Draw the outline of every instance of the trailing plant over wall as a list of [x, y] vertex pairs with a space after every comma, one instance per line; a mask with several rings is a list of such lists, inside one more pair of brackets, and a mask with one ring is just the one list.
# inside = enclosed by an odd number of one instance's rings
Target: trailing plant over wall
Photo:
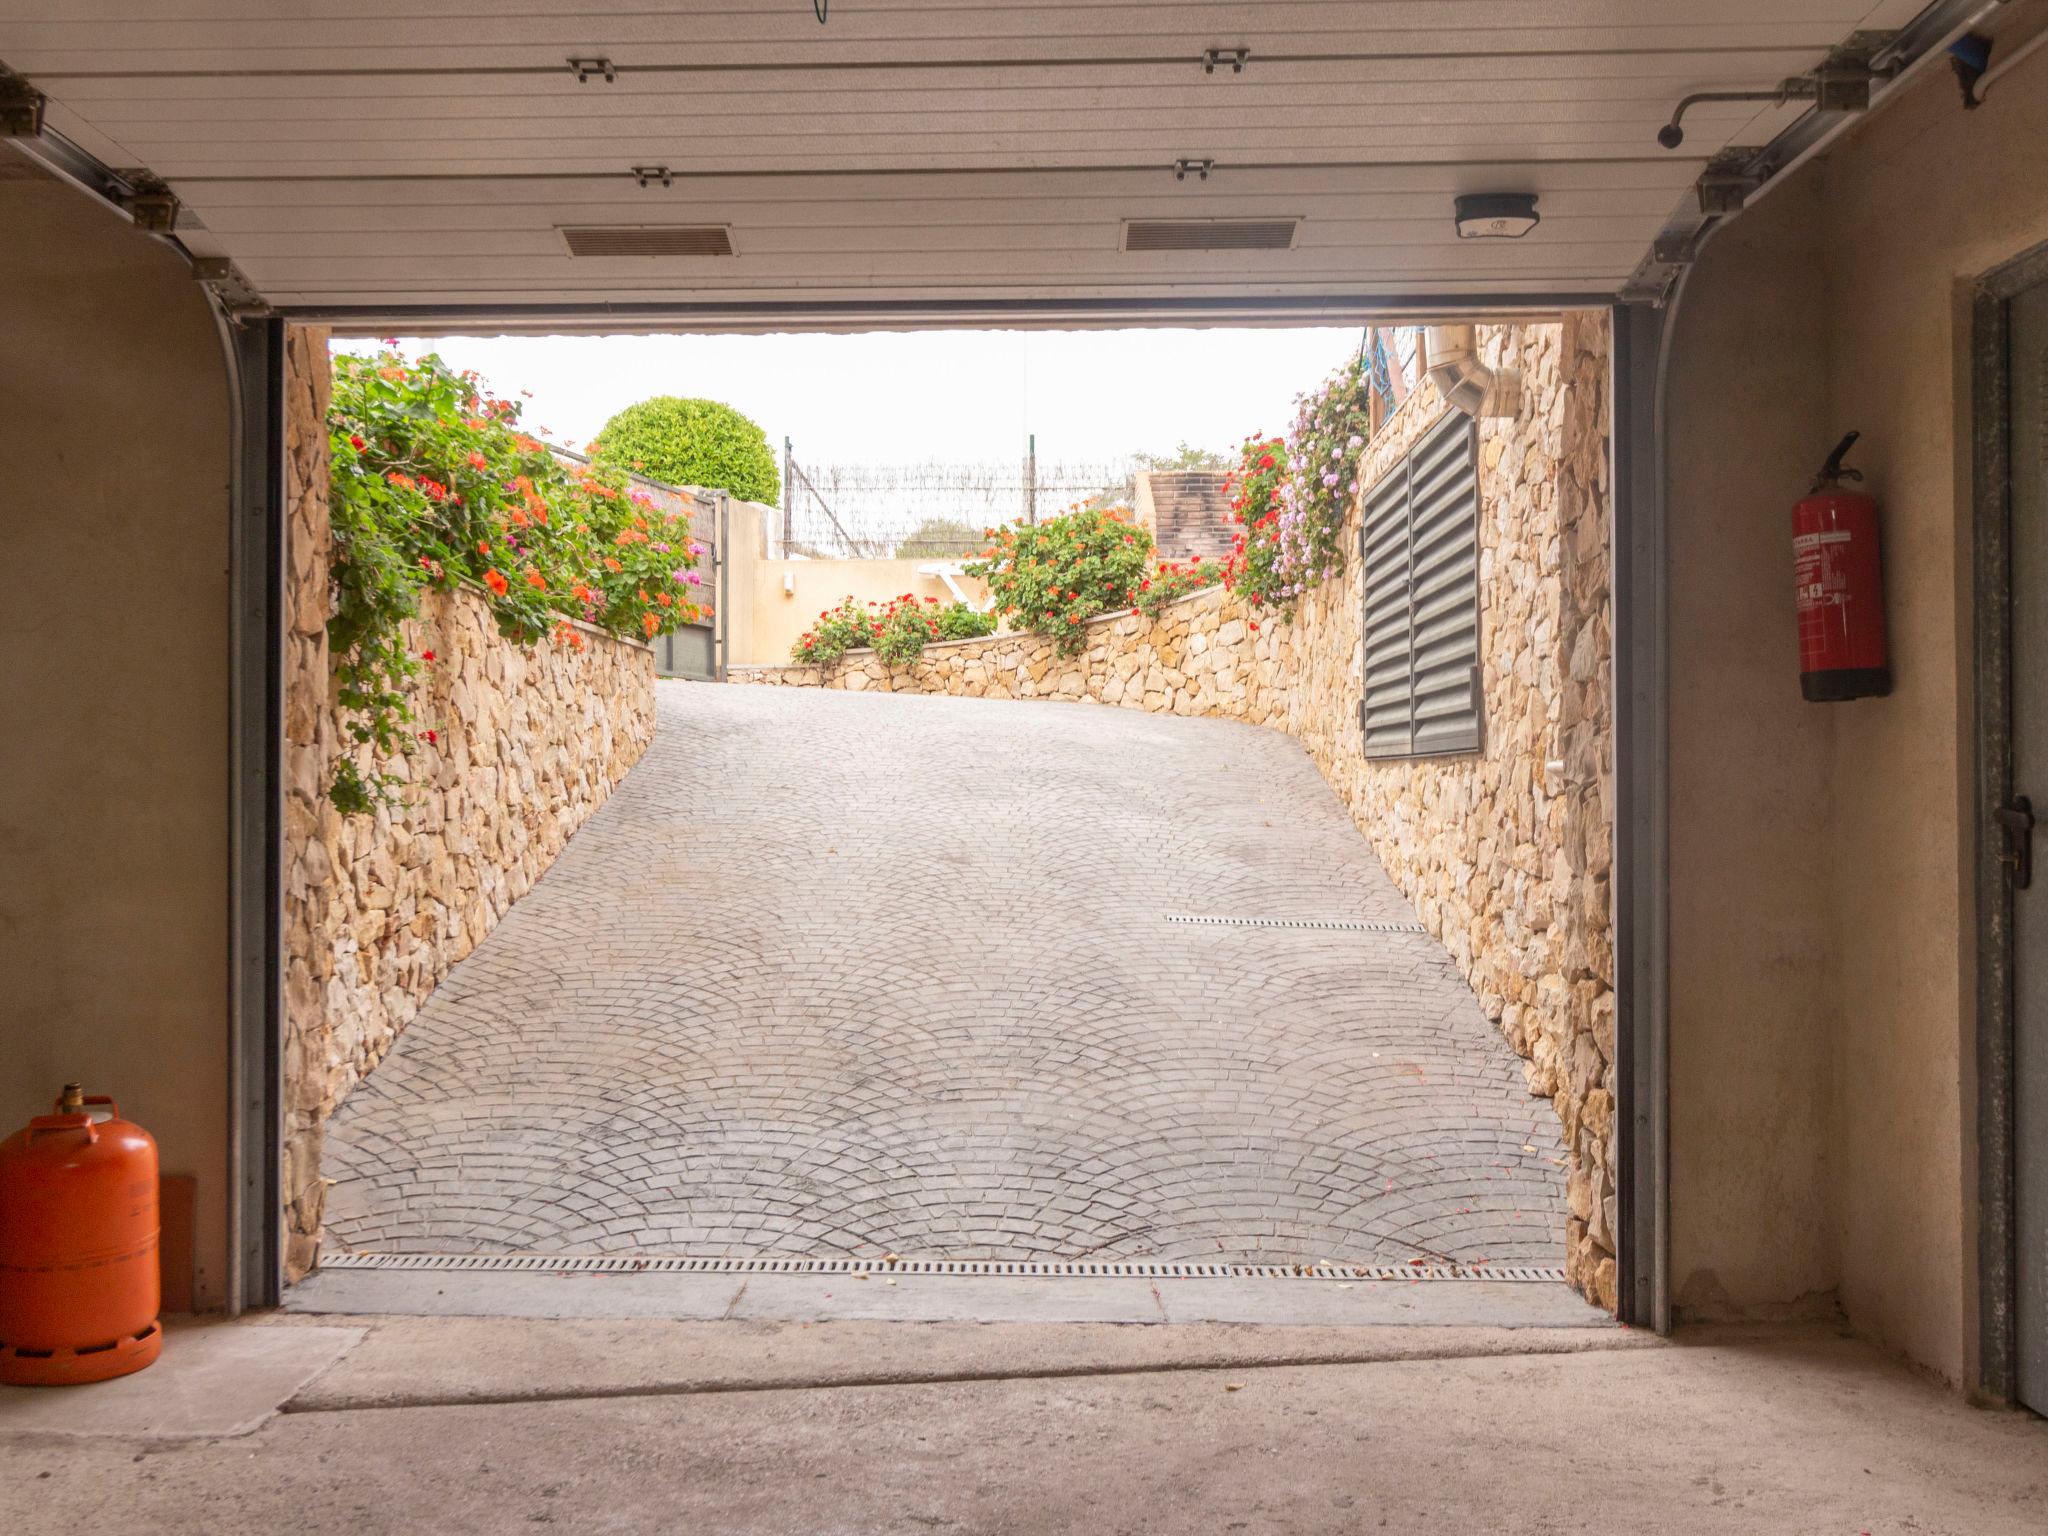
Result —
[[919, 599], [906, 593], [878, 606], [873, 600], [860, 605], [849, 595], [838, 608], [822, 611], [817, 622], [792, 647], [791, 655], [794, 662], [828, 664], [836, 661], [849, 650], [872, 648], [886, 665], [897, 666], [915, 659], [929, 642], [982, 637], [994, 633], [998, 621], [995, 613], [978, 613], [963, 601], [940, 607], [936, 598]]
[[1343, 569], [1345, 553], [1340, 537], [1347, 509], [1358, 492], [1358, 462], [1370, 432], [1365, 365], [1361, 357], [1345, 365], [1317, 390], [1299, 397], [1296, 421], [1284, 439], [1255, 434], [1242, 445], [1239, 464], [1227, 483], [1235, 492], [1233, 516], [1240, 526], [1227, 561], [1229, 584], [1256, 606], [1271, 606], [1290, 618], [1301, 595]]
[[1061, 654], [1074, 655], [1086, 645], [1084, 622], [1096, 614], [1132, 605], [1148, 580], [1154, 545], [1150, 532], [1129, 522], [1126, 510], [1080, 507], [1037, 524], [1014, 524], [987, 531], [992, 545], [966, 572], [986, 579], [997, 613], [1015, 617], [1020, 627], [1053, 637]]
[[1241, 446], [1239, 467], [1226, 478], [1225, 490], [1236, 492], [1231, 502], [1232, 520], [1240, 526], [1225, 562], [1225, 583], [1256, 607], [1276, 605], [1282, 584], [1278, 572], [1279, 490], [1285, 478], [1286, 439], [1255, 434]]
[[[420, 728], [407, 697], [410, 683], [436, 656], [409, 648], [402, 627], [419, 613], [421, 592], [472, 582], [486, 594], [501, 634], [527, 646], [546, 640], [579, 648], [586, 642], [570, 621], [580, 619], [617, 635], [648, 639], [704, 616], [695, 567], [702, 552], [680, 516], [660, 513], [617, 469], [567, 467], [518, 425], [521, 404], [485, 395], [473, 373], [455, 373], [436, 355], [410, 362], [392, 350], [370, 356], [336, 355], [330, 418], [333, 614], [327, 626], [345, 737], [380, 762], [439, 741], [434, 727]], [[400, 777], [378, 767], [365, 774], [349, 754], [339, 755], [328, 793], [344, 813], [363, 813], [395, 800]]]
[[1222, 583], [1225, 573], [1224, 564], [1191, 556], [1185, 563], [1162, 561], [1147, 581], [1142, 582], [1135, 598], [1135, 606], [1149, 617], [1156, 617], [1164, 607], [1195, 592]]
[[659, 395], [627, 407], [608, 420], [593, 446], [599, 456], [673, 485], [728, 491], [741, 499], [773, 506], [779, 505], [779, 470], [764, 430], [750, 418], [720, 401]]

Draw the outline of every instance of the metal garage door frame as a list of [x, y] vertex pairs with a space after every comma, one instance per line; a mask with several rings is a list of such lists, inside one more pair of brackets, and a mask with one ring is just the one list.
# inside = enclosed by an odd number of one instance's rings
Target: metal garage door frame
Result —
[[284, 320], [273, 318], [234, 320], [214, 303], [232, 394], [230, 589], [235, 604], [230, 621], [230, 1166], [228, 1311], [276, 1306], [283, 1288], [283, 844], [283, 605], [285, 560], [284, 453]]
[[1662, 434], [1657, 408], [1671, 310], [1581, 294], [1377, 303], [1355, 299], [1095, 304], [1066, 302], [907, 306], [574, 306], [544, 311], [473, 306], [401, 313], [320, 311], [221, 322], [236, 393], [234, 752], [235, 893], [233, 930], [234, 1296], [238, 1307], [276, 1306], [283, 1290], [282, 867], [283, 340], [286, 321], [355, 330], [561, 327], [684, 329], [947, 327], [990, 323], [1037, 328], [1147, 324], [1309, 324], [1368, 317], [1533, 319], [1568, 309], [1605, 309], [1612, 320], [1613, 492], [1610, 579], [1615, 615], [1614, 739], [1617, 794], [1615, 841], [1619, 1311], [1623, 1322], [1668, 1332], [1667, 1016], [1666, 703]]

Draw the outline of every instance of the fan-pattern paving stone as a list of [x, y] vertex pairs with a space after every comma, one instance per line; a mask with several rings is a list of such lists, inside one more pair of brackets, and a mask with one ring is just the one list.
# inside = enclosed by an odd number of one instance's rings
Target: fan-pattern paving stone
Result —
[[1306, 756], [1288, 736], [1231, 721], [1155, 716], [1088, 705], [663, 683], [655, 745], [536, 886], [448, 978], [329, 1127], [329, 1242], [375, 1251], [644, 1251], [699, 1256], [1147, 1257], [1268, 1262], [1441, 1259], [1555, 1265], [1564, 1240], [1563, 1153], [1557, 1123], [1434, 940], [1424, 933], [1172, 924], [1174, 913], [1414, 925], [1414, 915]]

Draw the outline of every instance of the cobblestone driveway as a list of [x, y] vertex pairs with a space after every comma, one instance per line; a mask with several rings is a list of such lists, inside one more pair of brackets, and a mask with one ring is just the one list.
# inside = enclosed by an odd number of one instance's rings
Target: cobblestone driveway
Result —
[[[664, 683], [656, 744], [553, 868], [451, 976], [333, 1122], [328, 1139], [330, 1242], [382, 1251], [654, 1251], [695, 1256], [1157, 1257], [1257, 1261], [1454, 1259], [1556, 1265], [1563, 1249], [1562, 1148], [1552, 1107], [1527, 1095], [1518, 1064], [1298, 746], [1277, 731], [1089, 706]], [[1366, 922], [1395, 931], [1174, 923], [1173, 915]]]

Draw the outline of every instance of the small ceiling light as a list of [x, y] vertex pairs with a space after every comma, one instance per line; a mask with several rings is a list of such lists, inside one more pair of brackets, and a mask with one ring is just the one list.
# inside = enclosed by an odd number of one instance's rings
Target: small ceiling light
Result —
[[1522, 193], [1459, 195], [1455, 200], [1455, 219], [1458, 236], [1462, 239], [1514, 239], [1523, 237], [1541, 221], [1536, 209], [1537, 195]]

